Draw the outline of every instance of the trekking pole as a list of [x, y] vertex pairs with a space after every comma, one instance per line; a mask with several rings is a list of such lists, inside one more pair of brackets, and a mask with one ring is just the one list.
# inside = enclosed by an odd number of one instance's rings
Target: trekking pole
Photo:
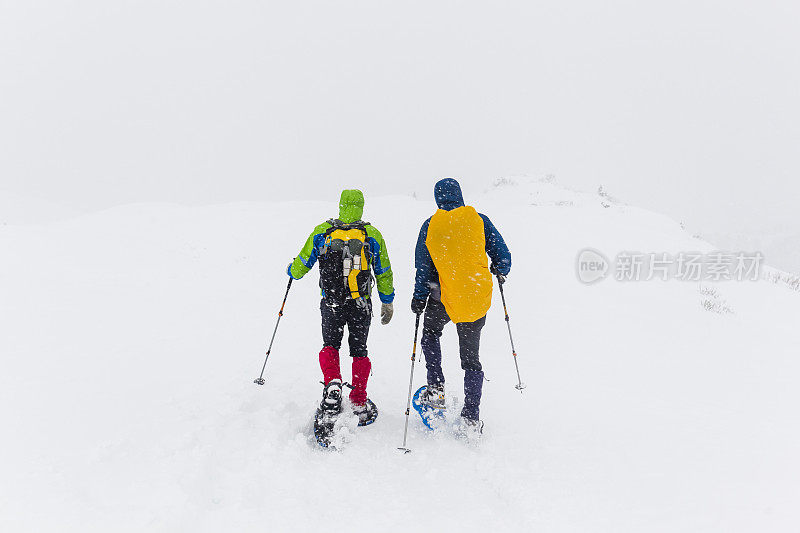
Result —
[[526, 386], [521, 380], [517, 359], [517, 355], [510, 326], [510, 322], [503, 290], [503, 282], [498, 274], [497, 278], [505, 314], [505, 319], [508, 329], [512, 350], [516, 371], [518, 378], [518, 384], [514, 387], [521, 392]]
[[253, 383], [260, 385], [264, 385], [265, 381], [263, 377], [265, 369], [271, 350], [280, 321], [283, 314], [284, 307], [287, 300], [289, 291], [293, 282], [293, 278], [290, 277], [286, 290], [282, 305], [278, 313], [278, 319], [275, 326], [269, 346], [266, 353], [266, 357], [259, 378], [255, 379]]
[[411, 452], [411, 449], [407, 448], [407, 437], [409, 418], [413, 387], [413, 380], [418, 333], [421, 314], [417, 314], [416, 319], [414, 341], [411, 359], [411, 371], [409, 385], [407, 405], [405, 413], [406, 417], [403, 442], [403, 446], [398, 448], [398, 450], [402, 450], [406, 454]]

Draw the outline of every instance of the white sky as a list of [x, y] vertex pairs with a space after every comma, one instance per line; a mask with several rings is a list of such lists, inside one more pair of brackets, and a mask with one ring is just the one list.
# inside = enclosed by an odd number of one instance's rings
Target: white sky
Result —
[[800, 235], [800, 159], [800, 1], [691, 1], [467, 2], [441, 1], [155, 1], [86, 0], [77, 2], [0, 0], [0, 189], [91, 209], [135, 201], [160, 200], [207, 203], [243, 199], [330, 197], [343, 187], [360, 187], [370, 194], [427, 190], [440, 175], [459, 176], [468, 190], [502, 175], [556, 175], [561, 183], [586, 190], [601, 184], [627, 202], [664, 212], [709, 232], [770, 230]]

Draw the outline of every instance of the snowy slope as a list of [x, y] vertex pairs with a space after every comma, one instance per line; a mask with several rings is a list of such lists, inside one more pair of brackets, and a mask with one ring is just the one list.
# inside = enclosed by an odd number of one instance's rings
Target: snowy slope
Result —
[[0, 189], [0, 226], [52, 222], [80, 215], [80, 210], [59, 203]]
[[[336, 213], [336, 203], [249, 203], [199, 208], [163, 204], [126, 206], [45, 226], [0, 226], [0, 354], [0, 416], [6, 427], [0, 449], [0, 528], [4, 531], [316, 531], [321, 530], [394, 531], [792, 531], [799, 521], [800, 478], [798, 404], [800, 293], [766, 282], [720, 283], [714, 287], [734, 313], [718, 314], [703, 310], [698, 283], [663, 282], [579, 284], [573, 267], [577, 252], [588, 245], [612, 256], [621, 250], [662, 251], [711, 250], [665, 217], [627, 206], [603, 206], [604, 197], [567, 191], [547, 182], [494, 186], [467, 199], [494, 221], [511, 246], [514, 264], [506, 290], [526, 392], [516, 392], [514, 370], [497, 292], [483, 335], [485, 437], [477, 449], [422, 430], [412, 418], [411, 455], [400, 455], [414, 317], [408, 309], [413, 273], [413, 247], [420, 223], [434, 211], [433, 199], [402, 197], [367, 198], [365, 216], [386, 235], [398, 292], [394, 322], [383, 328], [376, 319], [369, 339], [374, 371], [368, 390], [382, 413], [374, 425], [354, 431], [342, 452], [325, 452], [309, 442], [310, 420], [321, 391], [317, 354], [320, 347], [317, 272], [293, 286], [266, 374], [267, 386], [253, 386], [286, 284], [284, 269], [316, 223]], [[445, 367], [449, 394], [461, 394], [455, 330], [444, 332]], [[423, 384], [425, 367], [418, 364], [415, 384]]]

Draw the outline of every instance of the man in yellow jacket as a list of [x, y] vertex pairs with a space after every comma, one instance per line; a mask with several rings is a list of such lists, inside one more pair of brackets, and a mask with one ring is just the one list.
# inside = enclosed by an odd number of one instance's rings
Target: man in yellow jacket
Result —
[[[464, 423], [480, 430], [479, 410], [484, 376], [479, 358], [480, 334], [490, 307], [493, 287], [492, 274], [497, 274], [502, 281], [511, 269], [511, 255], [502, 237], [488, 217], [465, 205], [460, 185], [455, 179], [445, 178], [436, 183], [433, 191], [439, 210], [422, 224], [415, 252], [416, 278], [411, 310], [417, 314], [425, 313], [421, 343], [426, 362], [428, 388], [419, 400], [423, 403], [436, 408], [444, 407], [444, 376], [442, 371], [440, 338], [444, 327], [450, 320], [455, 323], [459, 338], [461, 365], [465, 372], [464, 383], [465, 402], [461, 414]], [[489, 266], [487, 256], [492, 260]]]

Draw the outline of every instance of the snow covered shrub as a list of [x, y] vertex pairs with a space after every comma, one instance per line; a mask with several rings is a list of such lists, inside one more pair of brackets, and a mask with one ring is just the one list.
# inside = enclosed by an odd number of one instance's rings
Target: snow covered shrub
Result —
[[766, 280], [776, 284], [783, 285], [795, 291], [800, 291], [800, 275], [776, 271], [771, 271], [766, 273], [764, 277]]
[[701, 286], [700, 291], [701, 297], [701, 306], [707, 311], [719, 314], [732, 314], [733, 310], [724, 299], [722, 299], [716, 289]]
[[507, 177], [502, 177], [494, 180], [492, 187], [495, 188], [501, 188], [511, 186], [516, 186], [518, 185], [517, 181], [511, 178]]
[[606, 208], [612, 205], [619, 205], [623, 203], [617, 198], [609, 194], [603, 185], [600, 185], [597, 191], [598, 196], [601, 197], [601, 205]]

